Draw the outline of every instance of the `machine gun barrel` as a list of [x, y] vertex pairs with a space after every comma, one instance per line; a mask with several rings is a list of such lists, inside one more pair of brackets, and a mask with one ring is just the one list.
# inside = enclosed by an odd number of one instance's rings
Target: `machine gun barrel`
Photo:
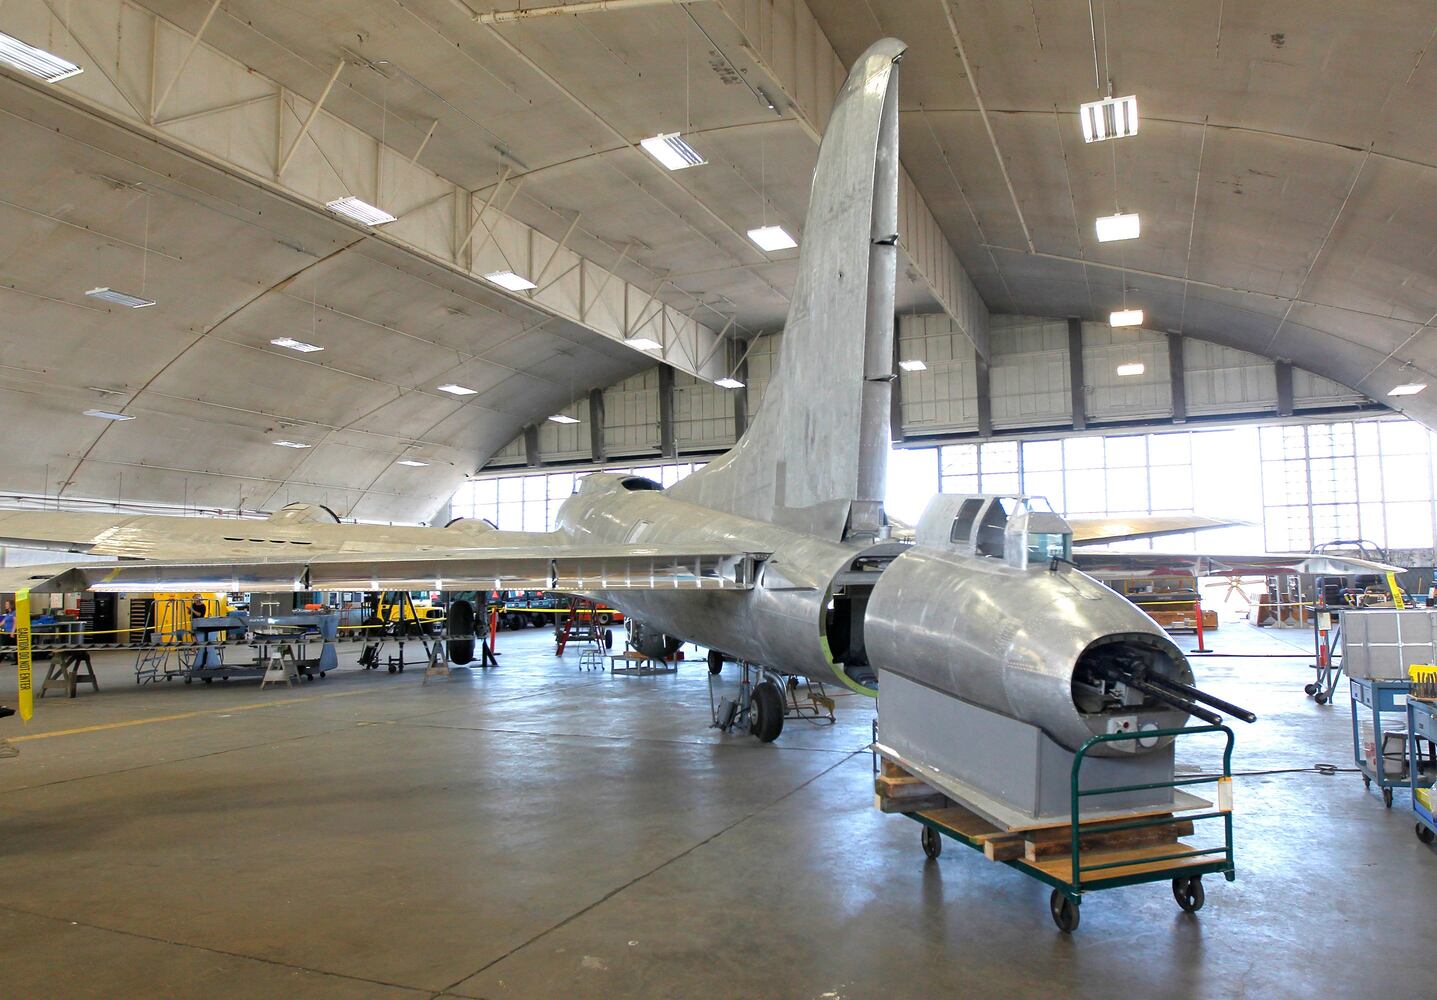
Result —
[[1150, 675], [1147, 680], [1239, 719], [1248, 723], [1254, 723], [1257, 717], [1254, 713], [1218, 697], [1207, 693], [1195, 687], [1166, 677]]
[[1114, 678], [1129, 686], [1145, 693], [1171, 707], [1187, 713], [1212, 725], [1219, 725], [1222, 721], [1222, 717], [1201, 707], [1196, 703], [1129, 671], [1115, 669], [1110, 672]]

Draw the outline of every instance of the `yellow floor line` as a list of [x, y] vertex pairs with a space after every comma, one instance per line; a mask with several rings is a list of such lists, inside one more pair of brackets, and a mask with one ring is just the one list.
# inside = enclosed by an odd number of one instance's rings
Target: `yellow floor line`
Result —
[[275, 707], [311, 701], [367, 694], [380, 693], [376, 690], [360, 690], [274, 700], [221, 708], [201, 710], [156, 717], [92, 725], [64, 730], [10, 737], [9, 743], [18, 743], [71, 735], [99, 732], [117, 729], [193, 718], [211, 715], [221, 715], [257, 709]]

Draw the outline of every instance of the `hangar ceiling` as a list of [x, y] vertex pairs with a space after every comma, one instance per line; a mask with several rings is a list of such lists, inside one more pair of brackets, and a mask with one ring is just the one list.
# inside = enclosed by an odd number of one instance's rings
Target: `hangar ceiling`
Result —
[[[1426, 55], [1437, 21], [1430, 4], [1101, 0], [1078, 2], [880, 4], [870, 0], [623, 2], [606, 11], [482, 24], [482, 0], [220, 0], [96, 0], [125, 10], [111, 30], [80, 23], [69, 4], [12, 0], [0, 7], [0, 30], [11, 29], [153, 99], [169, 75], [111, 63], [103, 46], [140, 16], [167, 32], [171, 62], [203, 24], [202, 45], [311, 102], [319, 99], [338, 59], [346, 64], [323, 109], [484, 202], [501, 193], [509, 215], [714, 331], [744, 336], [782, 323], [796, 255], [760, 253], [743, 233], [764, 221], [800, 235], [823, 104], [827, 45], [846, 63], [881, 33], [908, 41], [901, 92], [903, 161], [920, 199], [991, 311], [1102, 319], [1125, 299], [1147, 311], [1147, 325], [1290, 361], [1386, 401], [1387, 388], [1437, 373], [1433, 106], [1437, 69]], [[372, 232], [72, 99], [71, 92], [0, 71], [3, 291], [0, 391], [14, 420], [0, 444], [6, 491], [256, 507], [314, 498], [358, 518], [423, 519], [518, 429], [653, 362], [646, 356]], [[1139, 94], [1143, 128], [1128, 140], [1083, 145], [1076, 105], [1096, 98], [1094, 52], [1118, 94]], [[682, 130], [709, 163], [670, 175], [636, 148], [639, 138]], [[135, 285], [142, 260], [155, 309], [98, 311], [83, 288]], [[904, 309], [954, 309], [928, 272], [909, 263], [901, 278]], [[1099, 246], [1091, 222], [1118, 209], [1142, 214], [1141, 240]], [[326, 352], [309, 357], [269, 346], [273, 334], [323, 330]], [[110, 425], [79, 413], [109, 401], [144, 419]], [[1390, 401], [1437, 426], [1437, 395]], [[210, 66], [197, 59], [177, 80], [171, 109], [187, 109], [185, 90]], [[434, 391], [441, 378], [482, 390], [463, 400]], [[988, 118], [986, 128], [958, 50], [962, 46]], [[799, 30], [810, 10], [821, 36]], [[273, 446], [303, 436], [310, 450]]]

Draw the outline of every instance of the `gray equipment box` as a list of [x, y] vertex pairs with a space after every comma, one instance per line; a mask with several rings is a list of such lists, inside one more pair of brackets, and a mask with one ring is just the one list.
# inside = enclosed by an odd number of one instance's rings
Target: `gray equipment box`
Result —
[[1390, 680], [1407, 680], [1409, 666], [1437, 664], [1437, 610], [1355, 609], [1341, 612], [1341, 632], [1343, 668], [1352, 678]]

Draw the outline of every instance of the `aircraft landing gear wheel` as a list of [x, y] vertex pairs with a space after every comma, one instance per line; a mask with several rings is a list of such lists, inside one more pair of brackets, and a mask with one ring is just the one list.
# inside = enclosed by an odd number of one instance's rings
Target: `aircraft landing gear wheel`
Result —
[[760, 742], [771, 743], [780, 735], [783, 725], [784, 707], [783, 698], [777, 685], [766, 679], [755, 686], [752, 693], [750, 705], [750, 731]]
[[707, 654], [707, 664], [709, 673], [716, 676], [721, 673], [723, 665], [723, 654], [717, 650], [710, 649]]
[[1079, 906], [1060, 890], [1054, 889], [1050, 898], [1050, 912], [1055, 923], [1060, 931], [1066, 934], [1070, 934], [1079, 927], [1080, 919]]
[[1205, 893], [1200, 876], [1173, 878], [1172, 887], [1173, 894], [1180, 908], [1186, 912], [1196, 912], [1203, 907], [1205, 900]]
[[1417, 838], [1424, 844], [1432, 844], [1437, 835], [1427, 826], [1420, 822], [1415, 824], [1415, 830]]
[[605, 628], [603, 634], [605, 650], [611, 650], [613, 647], [614, 638], [612, 629]]
[[1393, 791], [1391, 787], [1384, 787], [1382, 790], [1382, 795], [1385, 808], [1391, 808], [1393, 803]]
[[1304, 686], [1305, 693], [1309, 696], [1315, 695], [1317, 691], [1316, 684], [1310, 683]]
[[932, 827], [922, 826], [921, 842], [924, 853], [930, 859], [936, 860], [942, 853], [942, 837]]

